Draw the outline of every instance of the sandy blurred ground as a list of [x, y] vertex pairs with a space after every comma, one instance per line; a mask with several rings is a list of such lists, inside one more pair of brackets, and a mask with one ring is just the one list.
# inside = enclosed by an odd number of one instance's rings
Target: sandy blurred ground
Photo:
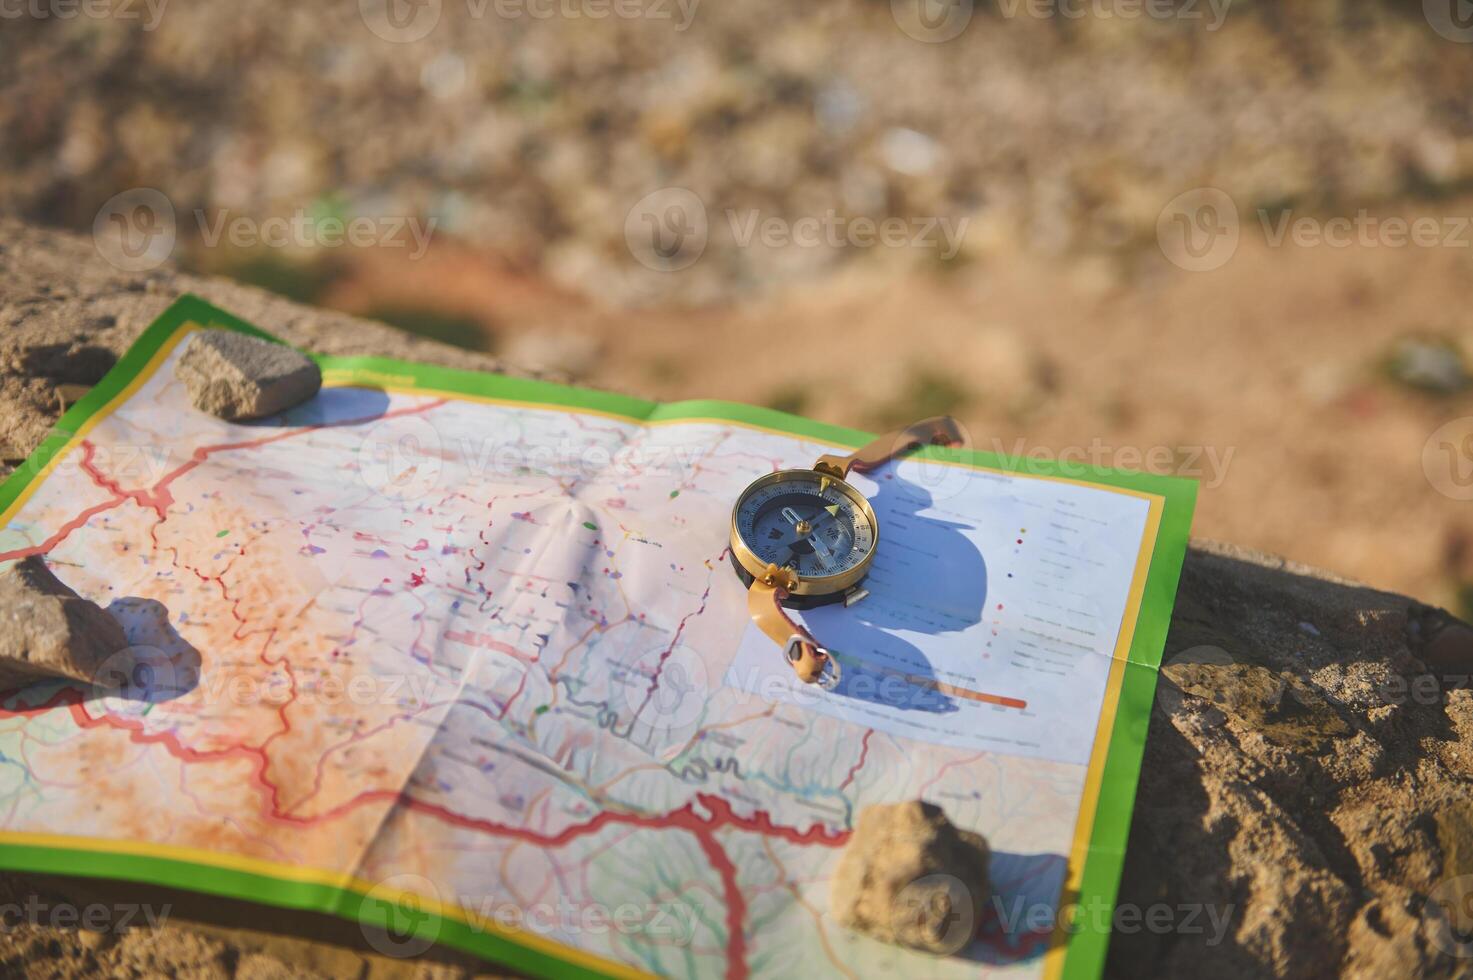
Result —
[[[1473, 408], [1463, 353], [1473, 342], [1466, 295], [1473, 258], [1473, 36], [1425, 5], [1386, 2], [1194, 3], [1072, 2], [880, 0], [601, 3], [597, 0], [370, 0], [287, 6], [256, 0], [112, 5], [107, 15], [0, 20], [0, 210], [108, 236], [113, 218], [136, 223], [139, 188], [159, 190], [172, 210], [172, 253], [190, 265], [560, 371], [578, 382], [661, 398], [731, 397], [869, 429], [941, 410], [957, 412], [981, 448], [1178, 472], [1202, 481], [1195, 532], [1279, 553], [1467, 611], [1473, 564]], [[324, 229], [356, 218], [371, 225], [367, 248], [337, 247]], [[268, 217], [302, 228], [262, 243]]]

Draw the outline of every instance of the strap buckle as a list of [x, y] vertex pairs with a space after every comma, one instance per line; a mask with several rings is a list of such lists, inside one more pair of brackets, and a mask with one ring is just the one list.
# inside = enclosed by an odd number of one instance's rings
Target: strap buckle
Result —
[[826, 690], [834, 690], [841, 680], [841, 671], [837, 660], [829, 650], [795, 633], [790, 636], [784, 648], [784, 657], [804, 683], [816, 684]]

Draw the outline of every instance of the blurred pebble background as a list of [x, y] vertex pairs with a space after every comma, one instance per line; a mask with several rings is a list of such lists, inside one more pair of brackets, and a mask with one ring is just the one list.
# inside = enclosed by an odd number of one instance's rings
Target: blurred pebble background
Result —
[[[1468, 301], [1473, 205], [1473, 40], [1428, 5], [1377, 0], [1180, 0], [807, 0], [348, 0], [290, 5], [262, 0], [99, 0], [94, 16], [28, 1], [0, 18], [0, 211], [88, 233], [114, 196], [143, 187], [161, 191], [176, 212], [176, 262], [563, 373], [573, 381], [659, 398], [731, 397], [869, 429], [943, 410], [961, 415], [978, 447], [1182, 473], [1203, 482], [1196, 529], [1473, 612], [1473, 408], [1467, 352], [1473, 337]], [[224, 234], [237, 218], [259, 230], [269, 217], [320, 230], [324, 219], [368, 219], [378, 236], [364, 246], [329, 244], [318, 230], [270, 244]], [[1210, 232], [1225, 220], [1236, 228], [1231, 251], [1199, 254], [1171, 235]], [[1387, 221], [1435, 222], [1435, 241], [1396, 244]], [[1206, 187], [1230, 203], [1214, 212], [1175, 204]], [[1275, 237], [1304, 218], [1321, 236]], [[1326, 233], [1335, 219], [1353, 223], [1345, 243]]]

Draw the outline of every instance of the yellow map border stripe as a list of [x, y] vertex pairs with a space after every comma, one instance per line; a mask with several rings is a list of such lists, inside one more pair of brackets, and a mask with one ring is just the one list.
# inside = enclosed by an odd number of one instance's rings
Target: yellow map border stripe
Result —
[[[195, 848], [130, 841], [6, 831], [0, 831], [0, 843], [88, 852], [163, 858], [251, 873], [278, 880], [311, 883], [365, 894], [374, 890], [401, 899], [411, 897], [431, 905], [440, 916], [597, 971], [620, 977], [645, 977], [651, 974], [536, 934], [510, 929], [472, 915], [463, 907], [412, 893], [374, 885], [347, 873], [282, 864], [241, 855], [224, 855]], [[1081, 800], [1063, 894], [1080, 888], [1126, 667], [1165, 501], [1157, 494], [1048, 474], [1025, 473], [961, 461], [932, 459], [926, 462], [1016, 477], [1076, 485], [1147, 500], [1149, 509], [1132, 583], [1113, 655]], [[405, 395], [452, 397], [457, 400], [537, 411], [553, 411], [602, 417], [646, 428], [674, 424], [717, 424], [820, 443], [824, 440], [740, 420], [702, 416], [649, 420], [592, 408], [493, 397], [396, 383], [406, 379], [363, 369], [336, 369], [324, 368], [324, 388], [368, 387]], [[189, 321], [180, 325], [125, 388], [85, 421], [0, 516], [0, 524], [7, 524], [25, 505], [67, 455], [151, 379], [183, 340], [204, 326]], [[1068, 949], [1066, 923], [1060, 918], [1045, 959], [1044, 977], [1055, 980], [1062, 974]]]
[[83, 423], [66, 443], [36, 475], [10, 506], [0, 516], [0, 525], [7, 525], [41, 487], [49, 476], [64, 459], [70, 453], [99, 425], [110, 417], [120, 404], [133, 396], [143, 385], [147, 383], [190, 331], [186, 324], [160, 348], [142, 371], [115, 397]]
[[[649, 420], [596, 409], [551, 403], [473, 395], [445, 389], [398, 384], [373, 372], [329, 368], [324, 370], [324, 388], [364, 387], [395, 394], [453, 398], [457, 400], [534, 411], [546, 411], [595, 416], [643, 428], [690, 424], [711, 424], [745, 429], [822, 445], [831, 445], [825, 440], [755, 423], [714, 416], [685, 416], [674, 418]], [[926, 464], [965, 469], [1018, 478], [1068, 484], [1153, 501], [1161, 501], [1161, 496], [1142, 491], [1096, 483], [1076, 478], [1016, 471], [958, 460], [926, 459]]]
[[[195, 848], [130, 841], [9, 831], [0, 831], [0, 844], [50, 847], [64, 850], [131, 855], [179, 860], [224, 869], [239, 870], [285, 881], [295, 881], [353, 890], [363, 894], [378, 887], [346, 873], [279, 863], [240, 855], [224, 855]], [[124, 389], [82, 424], [26, 488], [0, 516], [0, 525], [8, 524], [42, 486], [59, 464], [96, 428], [151, 379], [190, 333], [202, 328], [198, 324], [182, 324]], [[473, 928], [615, 977], [643, 978], [654, 976], [627, 965], [533, 933], [508, 929], [494, 922], [480, 920], [461, 907], [430, 900], [442, 917], [455, 919]], [[393, 889], [379, 889], [400, 901], [413, 894]], [[425, 896], [413, 896], [424, 902]]]
[[364, 897], [372, 892], [400, 904], [417, 904], [427, 907], [441, 918], [455, 920], [476, 931], [486, 933], [612, 977], [640, 980], [655, 975], [529, 931], [512, 929], [478, 915], [456, 902], [447, 903], [439, 898], [370, 882], [348, 873], [282, 863], [236, 854], [225, 854], [187, 846], [158, 844], [149, 842], [25, 832], [5, 831], [0, 832], [0, 844], [166, 859], [232, 871], [240, 871], [280, 881], [319, 885], [337, 890], [352, 891]]
[[[1078, 893], [1081, 885], [1103, 782], [1103, 778], [1126, 668], [1129, 662], [1128, 651], [1133, 641], [1139, 611], [1143, 603], [1146, 580], [1164, 506], [1163, 498], [1152, 496], [1126, 609], [1123, 615], [1087, 771], [1073, 843], [1067, 866], [1066, 881], [1061, 896]], [[1062, 975], [1068, 946], [1068, 933], [1061, 908], [1049, 951], [1046, 955], [1044, 977], [1048, 980], [1055, 980]]]
[[[1113, 653], [1089, 760], [1064, 883], [1059, 900], [1080, 890], [1090, 843], [1125, 672], [1144, 595], [1147, 578], [1165, 502], [1161, 495], [1046, 474], [1023, 474], [961, 461], [929, 460], [933, 463], [1017, 477], [1063, 483], [1121, 494], [1147, 501], [1148, 510], [1131, 585]], [[401, 385], [388, 378], [364, 379], [351, 369], [339, 372], [324, 371], [324, 387], [362, 387], [367, 380], [376, 389], [399, 394], [444, 397], [533, 411], [558, 411], [599, 416], [646, 428], [670, 424], [721, 424], [792, 438], [794, 433], [737, 420], [697, 416], [660, 420], [643, 420], [613, 413], [577, 407], [473, 395], [439, 389]], [[1068, 950], [1069, 932], [1060, 907], [1042, 975], [1048, 980], [1056, 980], [1062, 975]]]

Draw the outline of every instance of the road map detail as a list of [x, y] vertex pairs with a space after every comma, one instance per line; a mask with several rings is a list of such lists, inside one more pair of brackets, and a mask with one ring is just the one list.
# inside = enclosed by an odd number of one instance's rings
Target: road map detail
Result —
[[[13, 508], [0, 539], [0, 561], [44, 553], [61, 579], [120, 618], [133, 646], [110, 665], [123, 680], [116, 691], [46, 683], [6, 694], [0, 718], [0, 825], [5, 832], [145, 843], [208, 864], [214, 855], [262, 869], [310, 869], [460, 914], [469, 923], [598, 972], [743, 977], [1042, 975], [1056, 908], [1079, 832], [1090, 759], [1150, 530], [1146, 495], [909, 460], [854, 481], [874, 503], [883, 533], [866, 600], [803, 614], [840, 654], [846, 679], [834, 692], [798, 685], [773, 645], [750, 627], [744, 593], [725, 552], [732, 502], [753, 478], [842, 448], [705, 415], [698, 406], [664, 406], [647, 417], [433, 391], [346, 363], [309, 405], [265, 422], [235, 426], [195, 411], [173, 371], [182, 331]], [[975, 941], [948, 959], [900, 950], [842, 930], [828, 915], [828, 880], [861, 806], [919, 798], [937, 801], [958, 826], [983, 832], [994, 850], [992, 911]], [[422, 936], [391, 930], [377, 940], [399, 956], [419, 952]]]

